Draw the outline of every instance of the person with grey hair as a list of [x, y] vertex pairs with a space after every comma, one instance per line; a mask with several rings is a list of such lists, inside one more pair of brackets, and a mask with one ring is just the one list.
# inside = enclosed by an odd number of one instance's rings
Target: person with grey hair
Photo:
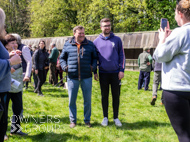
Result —
[[11, 88], [11, 65], [15, 65], [21, 63], [21, 59], [17, 53], [19, 52], [17, 50], [16, 52], [14, 51], [10, 52], [10, 55], [3, 45], [1, 41], [4, 40], [5, 33], [6, 33], [4, 28], [5, 22], [5, 14], [3, 10], [3, 9], [0, 8], [0, 106], [3, 108], [0, 110], [4, 109], [1, 116], [0, 117], [0, 142], [3, 142], [4, 140], [4, 136], [6, 133], [6, 124], [5, 120], [9, 118], [7, 118], [6, 103], [5, 105], [6, 101], [7, 93]]
[[150, 54], [150, 47], [145, 47], [144, 46], [143, 51], [139, 56], [138, 59], [138, 63], [140, 71], [138, 83], [138, 89], [139, 91], [142, 87], [143, 81], [145, 79], [144, 89], [145, 91], [148, 90], [148, 86], [150, 81], [150, 76], [151, 68], [152, 60], [152, 56]]
[[17, 39], [18, 47], [18, 51], [19, 49], [22, 53], [21, 57], [22, 61], [23, 75], [23, 82], [26, 82], [30, 80], [31, 73], [32, 67], [32, 59], [29, 47], [28, 47], [24, 44], [21, 43], [21, 39], [20, 35], [16, 34], [10, 34], [12, 35]]
[[[21, 127], [21, 119], [23, 115], [23, 97], [22, 99], [23, 91], [23, 70], [21, 65], [19, 62], [19, 64], [12, 66], [11, 67], [11, 78], [16, 80], [20, 82], [20, 85], [16, 88], [12, 86], [11, 85], [11, 90], [7, 93], [6, 104], [6, 109], [8, 114], [8, 110], [10, 99], [12, 102], [12, 108], [13, 114], [11, 122], [11, 126], [10, 135], [16, 134], [19, 135], [27, 135], [27, 134], [22, 132]], [[15, 50], [17, 50], [18, 46], [16, 38], [12, 35], [11, 34], [7, 34], [5, 37], [5, 46], [9, 53]], [[8, 128], [8, 122], [6, 118], [6, 120], [7, 126]], [[6, 135], [5, 136], [6, 138]]]
[[49, 56], [49, 67], [50, 71], [49, 78], [49, 82], [54, 85], [58, 84], [57, 83], [56, 74], [56, 69], [57, 59], [59, 55], [59, 52], [57, 48], [56, 49], [56, 44], [52, 42], [50, 45], [51, 50], [52, 50]]

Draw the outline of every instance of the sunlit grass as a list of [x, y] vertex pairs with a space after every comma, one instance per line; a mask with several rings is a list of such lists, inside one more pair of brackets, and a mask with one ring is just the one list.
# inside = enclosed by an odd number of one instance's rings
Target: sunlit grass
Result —
[[[33, 87], [30, 83], [29, 89], [23, 92], [24, 117], [21, 125], [24, 132], [30, 133], [27, 137], [13, 136], [9, 136], [10, 126], [10, 118], [12, 114], [11, 103], [9, 107], [9, 126], [7, 134], [8, 134], [10, 142], [28, 142], [32, 141], [39, 142], [61, 142], [65, 141], [70, 142], [76, 141], [80, 142], [82, 141], [108, 142], [112, 141], [127, 142], [177, 142], [177, 136], [172, 128], [163, 106], [160, 105], [161, 91], [158, 92], [158, 98], [155, 106], [151, 106], [150, 103], [152, 95], [152, 91], [137, 90], [138, 76], [140, 72], [135, 72], [125, 71], [125, 77], [122, 81], [119, 116], [119, 117], [123, 125], [121, 128], [116, 128], [113, 122], [112, 102], [111, 93], [109, 97], [109, 125], [103, 128], [100, 124], [103, 118], [101, 103], [101, 98], [99, 82], [93, 81], [92, 96], [92, 113], [91, 118], [92, 128], [85, 127], [83, 120], [83, 101], [81, 89], [79, 91], [77, 101], [77, 126], [73, 129], [69, 129], [69, 120], [68, 97], [67, 91], [62, 88], [54, 87], [46, 83], [43, 88], [44, 97], [40, 97], [33, 93]], [[151, 75], [150, 89], [152, 89], [153, 71]]]

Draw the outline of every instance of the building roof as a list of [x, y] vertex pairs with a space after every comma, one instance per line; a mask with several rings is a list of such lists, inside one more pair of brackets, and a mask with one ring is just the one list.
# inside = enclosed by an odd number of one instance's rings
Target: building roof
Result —
[[[157, 45], [159, 41], [158, 34], [158, 32], [156, 31], [147, 31], [145, 32], [141, 32], [123, 33], [113, 33], [117, 36], [121, 38], [123, 45], [124, 49], [131, 49], [142, 48], [146, 46], [150, 47], [151, 48], [156, 48]], [[46, 44], [46, 49], [49, 49], [49, 46], [51, 42], [52, 42], [56, 43], [56, 47], [60, 50], [62, 49], [64, 44], [71, 36], [67, 36], [63, 37], [54, 37], [40, 38], [36, 38], [22, 39], [22, 43], [26, 44], [27, 45], [31, 44], [31, 45], [35, 44], [38, 45], [40, 40], [44, 40]], [[94, 41], [97, 37], [99, 35], [86, 35], [86, 38], [92, 41]]]

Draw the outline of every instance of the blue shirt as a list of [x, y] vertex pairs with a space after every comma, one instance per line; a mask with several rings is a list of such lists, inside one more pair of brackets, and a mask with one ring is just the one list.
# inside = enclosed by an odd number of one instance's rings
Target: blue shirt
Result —
[[8, 60], [9, 58], [9, 54], [7, 50], [5, 48], [1, 42], [0, 43], [0, 91], [1, 93], [6, 92], [8, 92], [10, 90], [11, 86], [11, 74], [10, 70], [11, 68]]

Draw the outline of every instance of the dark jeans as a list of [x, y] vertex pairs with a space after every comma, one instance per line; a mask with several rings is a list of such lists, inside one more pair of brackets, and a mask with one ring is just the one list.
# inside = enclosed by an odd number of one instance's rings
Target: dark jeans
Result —
[[6, 103], [5, 105], [6, 101], [7, 93], [0, 93], [0, 97], [1, 101], [0, 103], [1, 103], [4, 109], [3, 115], [2, 116], [0, 120], [0, 142], [3, 142], [4, 140], [4, 136], [6, 133], [6, 124], [7, 116]]
[[[8, 109], [10, 98], [12, 102], [12, 109], [13, 113], [11, 127], [11, 133], [14, 133], [18, 131], [22, 131], [20, 129], [20, 119], [22, 116], [23, 108], [22, 93], [23, 92], [14, 93], [10, 93], [10, 91], [7, 95], [6, 105], [7, 113], [8, 115]], [[9, 120], [11, 119], [6, 119], [6, 132], [7, 130], [8, 124], [8, 120]]]
[[[49, 68], [47, 69], [45, 69], [45, 83], [46, 81], [47, 76], [49, 69]], [[50, 81], [49, 80], [49, 82], [50, 82]]]
[[[58, 75], [60, 78], [60, 80], [63, 79], [63, 72], [59, 70], [56, 70], [56, 78], [58, 82]], [[63, 81], [61, 81], [61, 84], [63, 84]]]
[[109, 93], [109, 85], [111, 85], [112, 99], [112, 103], [113, 109], [114, 119], [118, 118], [119, 107], [119, 103], [120, 93], [121, 82], [118, 78], [118, 73], [99, 73], [100, 86], [101, 90], [102, 100], [103, 113], [104, 117], [107, 117], [108, 119], [108, 105], [109, 101], [108, 103]]
[[34, 71], [33, 75], [34, 85], [35, 90], [36, 89], [38, 84], [38, 79], [36, 74], [35, 73]]
[[31, 82], [32, 73], [31, 72], [30, 81], [27, 81], [25, 83], [25, 87], [28, 88], [28, 86], [29, 82]]
[[166, 111], [171, 123], [173, 128], [178, 136], [179, 142], [190, 142], [190, 92], [184, 92], [172, 91], [168, 91], [164, 90], [163, 92], [164, 104]]
[[142, 88], [143, 80], [144, 79], [145, 79], [144, 90], [148, 90], [148, 86], [150, 81], [150, 72], [140, 71], [138, 83], [138, 90]]
[[49, 64], [49, 71], [50, 69], [49, 78], [49, 82], [54, 85], [58, 84], [57, 83], [56, 72], [56, 63], [53, 63], [53, 62]]
[[37, 80], [38, 78], [37, 91], [39, 93], [41, 93], [41, 88], [44, 83], [45, 83], [46, 79], [46, 71], [44, 70], [38, 70]]

